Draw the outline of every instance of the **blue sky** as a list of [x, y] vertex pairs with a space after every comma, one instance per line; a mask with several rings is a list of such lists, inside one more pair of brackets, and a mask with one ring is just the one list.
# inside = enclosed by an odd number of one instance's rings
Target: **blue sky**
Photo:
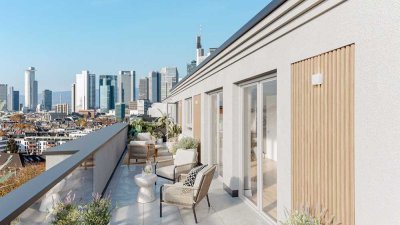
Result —
[[138, 76], [142, 77], [152, 70], [158, 70], [164, 66], [177, 66], [181, 76], [186, 75], [186, 63], [195, 58], [195, 38], [201, 24], [202, 30], [203, 48], [218, 47], [236, 31], [270, 2], [266, 0], [204, 0], [200, 1], [180, 0], [63, 0], [34, 1], [30, 0], [0, 0], [0, 83], [6, 83], [17, 88], [23, 95], [23, 76], [25, 68], [32, 65], [37, 68], [36, 78], [39, 82], [39, 90], [48, 89], [55, 91], [62, 91], [69, 90], [74, 80], [75, 74], [86, 68], [97, 75], [106, 74], [116, 74], [118, 70], [136, 70]]

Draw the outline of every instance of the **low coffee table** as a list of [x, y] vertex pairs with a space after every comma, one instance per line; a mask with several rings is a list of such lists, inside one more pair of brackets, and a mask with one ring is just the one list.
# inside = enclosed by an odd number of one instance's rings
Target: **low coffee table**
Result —
[[157, 177], [155, 174], [146, 175], [138, 174], [139, 175], [135, 175], [135, 183], [139, 186], [139, 190], [137, 200], [140, 203], [146, 203], [151, 202], [155, 200], [155, 195], [153, 187], [154, 187]]

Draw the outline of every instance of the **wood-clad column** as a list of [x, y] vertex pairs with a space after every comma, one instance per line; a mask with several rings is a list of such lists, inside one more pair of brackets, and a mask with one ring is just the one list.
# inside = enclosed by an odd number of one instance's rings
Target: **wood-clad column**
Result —
[[[292, 79], [292, 207], [295, 209], [305, 205], [314, 208], [322, 207], [328, 209], [329, 214], [334, 216], [344, 225], [354, 225], [355, 221], [354, 190], [354, 59], [355, 45], [353, 44], [307, 59], [291, 64]], [[323, 77], [323, 85], [311, 85], [312, 74], [322, 73]]]

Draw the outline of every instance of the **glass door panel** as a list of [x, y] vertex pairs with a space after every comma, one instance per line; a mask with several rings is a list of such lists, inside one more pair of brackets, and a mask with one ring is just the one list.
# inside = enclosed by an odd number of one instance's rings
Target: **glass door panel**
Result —
[[244, 196], [250, 200], [257, 205], [257, 159], [258, 155], [257, 150], [257, 84], [252, 86], [246, 87], [243, 90], [243, 107], [244, 119], [243, 123], [244, 127], [243, 131], [244, 139], [244, 156], [243, 169], [244, 173], [243, 182], [243, 189]]
[[276, 209], [277, 205], [277, 132], [277, 84], [276, 80], [273, 80], [262, 83], [262, 105], [263, 109], [262, 116], [262, 133], [263, 131], [262, 140], [262, 178], [263, 176], [262, 182], [263, 184], [262, 189], [262, 210], [268, 215], [276, 221], [277, 213]]
[[223, 176], [223, 162], [222, 158], [223, 146], [222, 147], [223, 140], [223, 107], [222, 92], [218, 92], [210, 95], [211, 103], [210, 101], [211, 121], [210, 125], [211, 129], [211, 160], [213, 164], [218, 165], [217, 171], [220, 176]]
[[223, 93], [221, 92], [219, 93], [218, 94], [218, 112], [217, 112], [219, 116], [218, 121], [218, 138], [217, 136], [218, 142], [218, 162], [219, 166], [218, 168], [218, 172], [221, 177], [223, 176], [223, 133]]

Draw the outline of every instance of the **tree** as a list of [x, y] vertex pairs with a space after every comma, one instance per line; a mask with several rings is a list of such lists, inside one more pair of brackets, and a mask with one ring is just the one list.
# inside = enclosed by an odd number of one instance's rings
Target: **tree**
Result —
[[7, 151], [10, 151], [10, 153], [18, 153], [18, 148], [17, 144], [13, 138], [12, 138], [8, 140], [7, 145]]
[[15, 114], [11, 116], [10, 119], [11, 121], [21, 123], [24, 118], [23, 114]]

